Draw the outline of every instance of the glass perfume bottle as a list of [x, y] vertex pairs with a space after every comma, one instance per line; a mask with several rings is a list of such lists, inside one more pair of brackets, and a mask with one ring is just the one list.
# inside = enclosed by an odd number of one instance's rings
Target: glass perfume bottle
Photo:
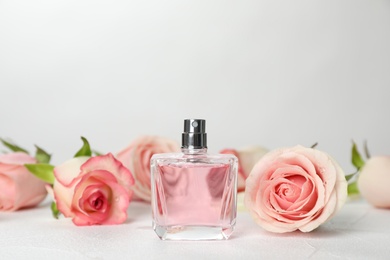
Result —
[[151, 159], [152, 210], [153, 216], [153, 227], [157, 235], [163, 240], [217, 240], [228, 239], [232, 233], [236, 222], [237, 171], [238, 163], [237, 158], [233, 155], [224, 154], [212, 155], [207, 154], [207, 136], [205, 130], [205, 120], [199, 119], [185, 119], [184, 124], [184, 131], [182, 135], [182, 153], [155, 154]]

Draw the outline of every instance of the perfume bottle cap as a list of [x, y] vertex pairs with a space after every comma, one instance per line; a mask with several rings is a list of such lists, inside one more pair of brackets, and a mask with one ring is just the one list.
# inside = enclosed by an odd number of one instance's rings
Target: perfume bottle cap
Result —
[[198, 149], [207, 148], [207, 135], [205, 131], [205, 127], [206, 121], [202, 119], [185, 119], [184, 122], [184, 131], [182, 135], [182, 148], [191, 148]]

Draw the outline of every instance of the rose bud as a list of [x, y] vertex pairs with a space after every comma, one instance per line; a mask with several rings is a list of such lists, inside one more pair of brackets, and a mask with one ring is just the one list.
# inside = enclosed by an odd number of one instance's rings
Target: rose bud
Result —
[[390, 208], [390, 156], [375, 156], [377, 157], [372, 157], [366, 161], [359, 174], [357, 182], [360, 193], [368, 202], [377, 207], [382, 208]]
[[25, 153], [19, 152], [0, 155], [0, 210], [5, 211], [14, 211], [22, 208], [33, 207], [40, 203], [46, 196], [45, 182], [44, 182], [36, 177], [25, 168], [24, 164], [33, 164], [37, 162], [36, 159]]

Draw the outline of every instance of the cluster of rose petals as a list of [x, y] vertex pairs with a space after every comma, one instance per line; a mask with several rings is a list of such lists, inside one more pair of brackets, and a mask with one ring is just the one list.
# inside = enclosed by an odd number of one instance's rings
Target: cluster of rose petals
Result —
[[268, 150], [262, 147], [258, 146], [253, 146], [240, 149], [225, 149], [219, 152], [222, 154], [231, 154], [235, 155], [238, 159], [238, 168], [237, 189], [239, 193], [245, 190], [245, 182], [254, 165], [256, 164], [258, 160], [268, 152]]
[[275, 150], [265, 155], [254, 167], [246, 181], [245, 201], [245, 205], [256, 222], [267, 231], [281, 233], [299, 230], [303, 232], [307, 232], [311, 231], [332, 217], [339, 210], [346, 200], [347, 196], [347, 184], [344, 173], [340, 166], [327, 154], [315, 149], [298, 146]]
[[382, 208], [390, 208], [390, 156], [375, 156], [366, 161], [364, 165], [359, 174], [358, 180], [358, 188], [360, 193], [368, 202], [377, 207]]
[[117, 158], [131, 171], [135, 179], [135, 185], [133, 186], [134, 198], [148, 202], [151, 202], [151, 187], [150, 160], [153, 154], [179, 152], [180, 148], [175, 141], [163, 137], [155, 136], [141, 136], [133, 141], [130, 145], [117, 154]]
[[36, 206], [38, 204], [46, 197], [47, 193], [45, 187], [45, 183], [36, 177], [25, 168], [23, 164], [31, 164], [36, 163], [36, 159], [25, 153], [18, 152], [0, 155], [0, 211], [14, 211], [23, 208]]
[[131, 186], [135, 183], [131, 172], [109, 153], [110, 154], [93, 157], [76, 157], [54, 168], [55, 181], [53, 187], [54, 195], [59, 211], [66, 217], [72, 218], [73, 223], [80, 226], [102, 224], [100, 225], [118, 224], [123, 223], [127, 218], [127, 209], [132, 196]]

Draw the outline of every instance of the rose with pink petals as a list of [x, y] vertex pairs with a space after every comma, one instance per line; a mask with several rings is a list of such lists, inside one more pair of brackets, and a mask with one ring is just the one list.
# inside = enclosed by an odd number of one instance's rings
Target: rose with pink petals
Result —
[[127, 218], [127, 209], [133, 193], [130, 187], [135, 183], [131, 172], [109, 153], [110, 154], [93, 157], [76, 157], [54, 168], [55, 181], [53, 187], [55, 200], [59, 211], [66, 217], [72, 218], [73, 223], [79, 226], [102, 224], [119, 224], [124, 222]]
[[45, 198], [47, 193], [45, 187], [45, 183], [36, 177], [25, 168], [24, 164], [31, 164], [36, 163], [36, 159], [25, 153], [18, 152], [0, 155], [0, 211], [14, 211], [23, 208], [36, 206], [38, 204]]
[[117, 158], [133, 173], [135, 180], [135, 184], [133, 187], [134, 194], [135, 199], [139, 199], [147, 202], [151, 202], [151, 189], [150, 166], [150, 160], [153, 154], [162, 153], [168, 153], [179, 152], [180, 148], [175, 141], [163, 137], [155, 136], [141, 136], [133, 141], [129, 146], [117, 154]]
[[254, 167], [246, 181], [245, 204], [254, 219], [260, 226], [269, 231], [280, 233], [289, 232], [297, 230], [305, 232], [311, 231], [332, 217], [341, 207], [346, 200], [347, 196], [347, 184], [343, 170], [340, 167], [330, 156], [323, 152], [311, 148], [307, 148], [300, 146], [295, 147], [275, 150], [265, 155]]
[[238, 168], [237, 189], [239, 193], [245, 190], [245, 181], [254, 166], [258, 160], [268, 152], [268, 150], [262, 147], [258, 146], [252, 146], [237, 150], [235, 149], [225, 149], [219, 152], [222, 154], [231, 154], [235, 155], [238, 159]]

